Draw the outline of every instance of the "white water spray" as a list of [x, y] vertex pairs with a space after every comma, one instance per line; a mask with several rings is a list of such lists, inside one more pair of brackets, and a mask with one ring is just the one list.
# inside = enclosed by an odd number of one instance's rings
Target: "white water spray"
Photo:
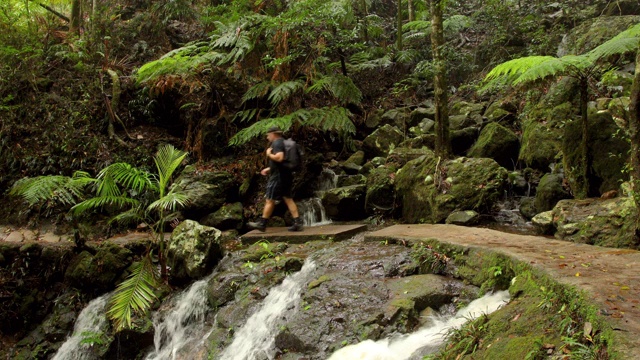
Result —
[[154, 351], [147, 355], [146, 360], [159, 360], [176, 359], [178, 354], [182, 349], [186, 349], [186, 344], [192, 344], [197, 341], [203, 341], [204, 338], [197, 336], [203, 333], [204, 320], [208, 307], [206, 292], [206, 288], [209, 278], [195, 282], [186, 290], [175, 299], [175, 307], [168, 313], [163, 316], [158, 311], [154, 316], [153, 322], [154, 326]]
[[221, 360], [251, 360], [267, 358], [273, 360], [273, 350], [274, 338], [281, 318], [285, 311], [299, 305], [302, 287], [304, 283], [315, 268], [314, 262], [308, 259], [299, 272], [286, 278], [281, 284], [271, 290], [269, 294], [263, 301], [262, 307], [251, 316], [240, 330], [236, 333], [233, 341], [224, 351], [221, 355]]
[[454, 316], [447, 319], [435, 318], [433, 324], [416, 332], [392, 339], [383, 339], [376, 342], [369, 340], [340, 349], [331, 356], [328, 360], [406, 360], [416, 351], [427, 346], [436, 347], [443, 343], [449, 330], [458, 328], [468, 321], [476, 318], [483, 314], [491, 313], [505, 304], [509, 299], [508, 291], [500, 291], [475, 300], [466, 307], [462, 309]]
[[303, 219], [303, 226], [318, 226], [325, 225], [333, 223], [327, 216], [323, 205], [321, 199], [317, 198], [306, 199], [308, 200], [299, 201], [297, 204], [301, 215]]
[[80, 343], [86, 338], [99, 336], [105, 332], [108, 325], [105, 309], [111, 293], [108, 293], [91, 301], [81, 312], [77, 318], [72, 336], [66, 340], [56, 353], [52, 360], [85, 360], [96, 359], [97, 357], [92, 351], [91, 345]]

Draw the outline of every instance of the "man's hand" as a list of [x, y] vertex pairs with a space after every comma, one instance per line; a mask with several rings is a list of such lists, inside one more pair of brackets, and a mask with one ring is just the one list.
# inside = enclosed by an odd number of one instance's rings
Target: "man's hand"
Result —
[[265, 168], [261, 170], [260, 174], [264, 176], [268, 175], [270, 171], [270, 168]]
[[274, 148], [270, 147], [266, 150], [266, 154], [269, 159], [271, 155], [273, 155], [272, 153], [273, 149]]

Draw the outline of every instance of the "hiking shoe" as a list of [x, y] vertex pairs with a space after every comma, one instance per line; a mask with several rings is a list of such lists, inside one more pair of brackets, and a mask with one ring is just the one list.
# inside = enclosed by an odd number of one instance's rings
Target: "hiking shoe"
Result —
[[259, 231], [264, 232], [266, 231], [266, 225], [267, 219], [261, 218], [257, 221], [253, 222], [248, 222], [247, 225], [249, 228], [259, 230]]
[[294, 222], [292, 226], [288, 227], [288, 231], [292, 231], [293, 232], [302, 231], [303, 229], [303, 225], [302, 221], [300, 217], [296, 218], [294, 218]]

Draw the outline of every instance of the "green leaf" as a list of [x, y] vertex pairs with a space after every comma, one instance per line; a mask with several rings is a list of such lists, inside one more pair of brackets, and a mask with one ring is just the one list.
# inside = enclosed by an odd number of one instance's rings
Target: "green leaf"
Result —
[[164, 196], [168, 184], [172, 176], [175, 171], [186, 157], [189, 153], [177, 149], [172, 145], [167, 144], [161, 147], [153, 158], [157, 169], [159, 178], [158, 181], [158, 189], [160, 193], [160, 197]]

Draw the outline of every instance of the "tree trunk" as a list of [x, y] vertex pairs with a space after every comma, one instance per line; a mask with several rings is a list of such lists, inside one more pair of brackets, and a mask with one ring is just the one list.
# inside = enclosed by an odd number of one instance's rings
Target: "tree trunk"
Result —
[[402, 26], [403, 22], [402, 15], [402, 0], [397, 0], [397, 36], [396, 43], [397, 51], [402, 51], [403, 47], [402, 36]]
[[415, 20], [415, 9], [413, 0], [408, 0], [408, 21], [411, 22]]
[[579, 79], [580, 93], [580, 103], [581, 125], [582, 135], [581, 133], [580, 156], [580, 162], [577, 177], [578, 188], [574, 192], [574, 196], [578, 199], [584, 199], [588, 197], [589, 193], [589, 168], [590, 166], [588, 148], [589, 139], [588, 124], [588, 80], [585, 76]]
[[363, 26], [362, 25], [363, 31], [363, 37], [365, 42], [368, 43], [369, 41], [368, 27], [367, 14], [368, 16], [366, 0], [360, 0], [359, 3]]
[[443, 58], [442, 49], [444, 45], [443, 26], [442, 10], [443, 4], [443, 0], [430, 0], [430, 9], [432, 17], [431, 25], [432, 25], [431, 37], [433, 57], [435, 65], [434, 87], [435, 103], [436, 110], [435, 119], [435, 128], [436, 134], [435, 151], [437, 155], [443, 158], [448, 158], [451, 153], [451, 149], [449, 129], [447, 84], [445, 59]]
[[80, 0], [73, 0], [72, 4], [70, 22], [70, 31], [72, 32], [79, 33], [80, 26], [81, 22], [81, 7]]
[[[636, 60], [635, 75], [631, 90], [629, 110], [630, 114], [628, 129], [631, 143], [630, 166], [631, 169], [630, 178], [632, 189], [632, 195], [640, 215], [640, 50], [636, 55]], [[636, 219], [636, 237], [640, 232], [640, 217]]]

